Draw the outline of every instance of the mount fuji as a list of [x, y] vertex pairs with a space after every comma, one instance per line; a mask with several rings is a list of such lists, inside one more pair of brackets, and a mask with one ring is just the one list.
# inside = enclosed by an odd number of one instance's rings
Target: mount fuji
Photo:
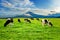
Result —
[[0, 15], [0, 18], [60, 18], [60, 13], [50, 14], [46, 16], [42, 15], [39, 15], [29, 11], [21, 15], [12, 15], [8, 16], [10, 15], [4, 16], [1, 17]]

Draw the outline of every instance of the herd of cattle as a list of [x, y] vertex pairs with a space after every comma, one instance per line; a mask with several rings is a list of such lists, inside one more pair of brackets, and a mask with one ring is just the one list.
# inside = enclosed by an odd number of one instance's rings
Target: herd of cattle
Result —
[[[47, 19], [43, 19], [41, 20], [42, 26], [48, 25], [49, 26], [53, 26], [53, 24], [51, 23], [52, 22]], [[8, 18], [6, 22], [5, 21], [4, 26], [5, 28], [8, 24], [13, 23], [13, 18]], [[27, 18], [25, 18], [24, 21], [31, 23], [31, 21]], [[19, 20], [18, 18], [18, 22], [21, 22], [20, 18]], [[29, 18], [32, 20], [34, 20], [34, 18]], [[37, 18], [35, 19], [39, 21], [39, 18]]]

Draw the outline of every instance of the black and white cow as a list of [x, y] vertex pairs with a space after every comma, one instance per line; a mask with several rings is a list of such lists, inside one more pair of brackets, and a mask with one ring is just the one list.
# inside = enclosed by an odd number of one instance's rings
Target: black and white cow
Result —
[[53, 25], [50, 21], [46, 19], [42, 19], [41, 22], [42, 22], [42, 26], [48, 25], [49, 26], [53, 26]]
[[6, 22], [4, 23], [4, 27], [6, 27], [9, 23], [13, 23], [13, 18], [8, 18]]
[[24, 19], [25, 22], [27, 22], [31, 23], [31, 21], [27, 19]]

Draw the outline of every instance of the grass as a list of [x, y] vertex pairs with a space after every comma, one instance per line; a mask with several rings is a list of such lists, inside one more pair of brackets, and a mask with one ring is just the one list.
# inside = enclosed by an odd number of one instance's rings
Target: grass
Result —
[[[12, 25], [9, 25], [6, 27], [3, 26], [6, 21], [6, 19], [0, 19], [0, 40], [60, 40], [60, 18], [46, 18], [48, 19], [52, 22], [54, 26], [52, 27], [47, 27], [49, 26], [42, 27], [41, 22], [42, 17], [41, 19], [40, 17], [40, 21], [38, 21], [35, 19], [36, 20], [31, 20], [32, 23], [28, 23], [24, 22], [24, 18], [21, 18], [21, 23], [18, 23], [17, 18], [14, 18], [14, 25], [10, 26]], [[30, 20], [29, 17], [28, 19]]]

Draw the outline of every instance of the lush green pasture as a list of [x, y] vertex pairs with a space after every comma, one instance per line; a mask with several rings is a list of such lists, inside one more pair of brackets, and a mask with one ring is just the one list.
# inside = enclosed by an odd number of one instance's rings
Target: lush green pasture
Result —
[[30, 23], [24, 22], [24, 18], [21, 18], [21, 23], [18, 23], [17, 18], [14, 18], [14, 24], [13, 25], [9, 25], [6, 27], [3, 26], [6, 21], [6, 19], [0, 19], [0, 40], [60, 40], [60, 18], [46, 18], [48, 19], [52, 22], [54, 26], [52, 27], [47, 27], [49, 26], [42, 27], [41, 22], [42, 17], [41, 19], [40, 17], [40, 21], [35, 20], [37, 19], [32, 20], [28, 18], [30, 20], [31, 20], [32, 23]]

